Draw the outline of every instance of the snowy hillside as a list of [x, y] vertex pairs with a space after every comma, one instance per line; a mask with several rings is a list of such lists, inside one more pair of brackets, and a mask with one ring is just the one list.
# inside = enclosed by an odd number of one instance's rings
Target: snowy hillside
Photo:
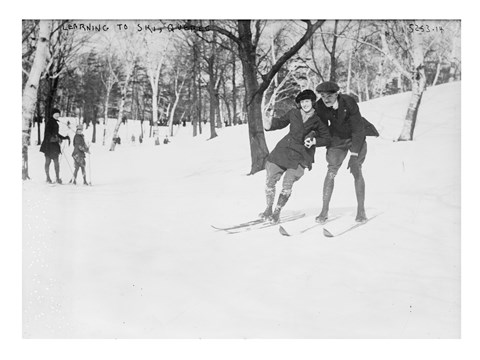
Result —
[[[283, 237], [275, 227], [233, 235], [214, 231], [210, 225], [235, 223], [255, 217], [265, 206], [264, 191], [265, 171], [249, 176], [250, 155], [247, 125], [218, 129], [218, 137], [208, 141], [209, 129], [205, 125], [201, 136], [193, 138], [191, 127], [176, 127], [170, 144], [155, 146], [149, 141], [138, 143], [139, 124], [131, 122], [121, 128], [122, 143], [112, 152], [98, 140], [87, 159], [87, 171], [94, 186], [45, 184], [44, 159], [37, 144], [29, 148], [30, 181], [23, 182], [23, 337], [32, 338], [460, 338], [460, 82], [430, 88], [424, 93], [413, 142], [396, 142], [409, 101], [409, 93], [387, 97], [360, 104], [361, 114], [376, 125], [382, 137], [368, 139], [368, 153], [364, 168], [367, 214], [381, 214], [367, 224], [337, 238], [325, 238], [320, 226], [299, 236]], [[320, 212], [323, 180], [326, 172], [325, 148], [317, 149], [314, 168], [295, 184], [293, 194], [283, 211], [303, 211], [308, 216], [297, 224], [308, 221]], [[331, 215], [355, 216], [356, 204], [352, 177], [344, 164], [337, 175], [331, 206]], [[61, 175], [64, 183], [71, 179], [72, 147], [67, 146], [61, 159]], [[286, 130], [266, 133], [269, 149], [273, 149]], [[101, 139], [104, 130], [99, 125], [97, 139]], [[91, 128], [86, 131], [86, 140], [91, 139]], [[69, 131], [63, 124], [60, 133], [65, 134]]]

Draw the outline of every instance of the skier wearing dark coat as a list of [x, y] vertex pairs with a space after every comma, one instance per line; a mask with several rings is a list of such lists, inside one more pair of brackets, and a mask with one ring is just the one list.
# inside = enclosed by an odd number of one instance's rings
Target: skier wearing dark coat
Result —
[[79, 168], [81, 168], [83, 177], [84, 185], [89, 185], [86, 179], [86, 172], [85, 168], [86, 166], [85, 153], [89, 153], [89, 149], [85, 142], [83, 132], [83, 125], [79, 124], [77, 127], [76, 133], [73, 140], [74, 149], [72, 155], [74, 162], [74, 168], [75, 166], [73, 177], [73, 184], [77, 185], [76, 184], [76, 179]]
[[367, 149], [365, 127], [365, 123], [360, 113], [359, 108], [354, 98], [350, 96], [339, 93], [339, 86], [333, 82], [328, 81], [318, 85], [316, 90], [320, 95], [320, 100], [317, 101], [315, 109], [322, 122], [328, 126], [332, 139], [331, 145], [327, 147], [326, 157], [328, 165], [328, 170], [324, 181], [323, 190], [323, 203], [321, 213], [317, 216], [316, 221], [320, 223], [325, 223], [328, 218], [329, 205], [334, 186], [334, 179], [348, 153], [350, 150], [350, 156], [347, 167], [353, 175], [357, 202], [357, 209], [356, 222], [365, 222], [367, 218], [364, 205], [365, 197], [365, 182], [362, 173], [362, 165], [366, 157]]
[[[281, 210], [291, 195], [293, 184], [303, 176], [305, 168], [311, 169], [314, 161], [315, 147], [326, 146], [330, 144], [330, 135], [327, 126], [322, 123], [313, 108], [316, 98], [315, 93], [311, 90], [304, 90], [298, 94], [295, 100], [299, 108], [292, 109], [280, 118], [263, 117], [264, 129], [268, 131], [282, 129], [290, 125], [290, 131], [277, 145], [267, 158], [266, 167], [266, 188], [265, 188], [267, 207], [259, 216], [274, 223], [278, 222]], [[276, 208], [272, 210], [275, 197], [276, 184], [284, 174], [282, 189], [277, 201]]]
[[45, 154], [45, 165], [46, 181], [49, 183], [53, 183], [49, 175], [49, 170], [52, 159], [54, 163], [55, 172], [56, 176], [56, 182], [62, 184], [60, 177], [59, 155], [61, 152], [60, 144], [62, 140], [68, 140], [70, 146], [70, 137], [59, 134], [59, 128], [58, 121], [60, 113], [60, 110], [56, 109], [52, 109], [52, 117], [46, 122], [44, 134], [44, 138], [41, 145], [40, 150], [42, 152]]

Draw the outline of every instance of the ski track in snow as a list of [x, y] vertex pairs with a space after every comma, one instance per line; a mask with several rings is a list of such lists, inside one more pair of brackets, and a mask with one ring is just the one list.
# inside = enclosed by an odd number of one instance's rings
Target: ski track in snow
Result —
[[[113, 153], [101, 144], [102, 127], [97, 127], [97, 143], [93, 145], [89, 164], [93, 186], [45, 185], [44, 160], [36, 144], [29, 148], [30, 181], [23, 182], [23, 337], [31, 338], [459, 338], [460, 330], [460, 82], [429, 88], [423, 98], [414, 142], [392, 142], [400, 130], [410, 93], [386, 97], [359, 104], [362, 114], [382, 132], [379, 139], [368, 138], [368, 154], [364, 166], [367, 211], [381, 211], [382, 215], [365, 225], [337, 238], [323, 238], [321, 226], [293, 237], [281, 237], [277, 227], [231, 235], [211, 229], [210, 225], [232, 224], [252, 219], [264, 209], [264, 171], [249, 177], [250, 157], [247, 125], [217, 129], [219, 136], [207, 142], [209, 129], [194, 139], [191, 127], [179, 127], [170, 144], [154, 146], [149, 138], [142, 144], [128, 141], [133, 133], [138, 140], [139, 125], [132, 122], [120, 128], [121, 143]], [[284, 211], [304, 211], [308, 217], [320, 212], [322, 184], [326, 169], [324, 148], [316, 152], [314, 168], [297, 183]], [[330, 214], [355, 214], [355, 198], [352, 177], [343, 165], [337, 176]], [[61, 176], [65, 183], [71, 179], [72, 147], [67, 146], [61, 158]], [[287, 130], [266, 133], [270, 150]], [[85, 131], [87, 141], [91, 140], [91, 128]], [[68, 133], [64, 123], [60, 133]]]

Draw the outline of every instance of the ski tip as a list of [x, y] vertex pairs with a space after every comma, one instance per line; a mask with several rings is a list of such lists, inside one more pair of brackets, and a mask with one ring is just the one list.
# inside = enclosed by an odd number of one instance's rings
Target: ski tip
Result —
[[284, 226], [279, 225], [279, 232], [284, 236], [290, 236], [290, 234], [282, 227]]
[[324, 228], [323, 231], [324, 236], [329, 237], [334, 237], [334, 235], [328, 231], [328, 230]]

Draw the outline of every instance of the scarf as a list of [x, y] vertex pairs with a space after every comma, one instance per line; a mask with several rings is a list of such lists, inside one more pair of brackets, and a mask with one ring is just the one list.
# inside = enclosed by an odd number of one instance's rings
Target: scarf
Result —
[[306, 112], [302, 109], [300, 109], [301, 111], [302, 119], [304, 124], [315, 112], [315, 109], [312, 107], [310, 111]]

